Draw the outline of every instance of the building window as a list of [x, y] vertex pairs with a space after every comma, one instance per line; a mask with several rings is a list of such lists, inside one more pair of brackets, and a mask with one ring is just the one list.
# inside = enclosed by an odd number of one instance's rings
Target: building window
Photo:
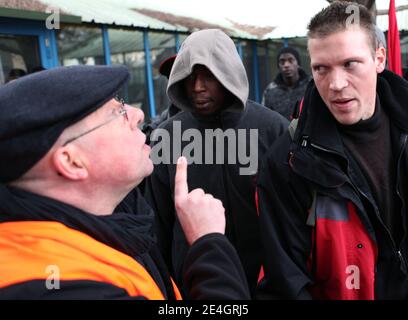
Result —
[[277, 60], [277, 56], [279, 51], [283, 46], [283, 42], [273, 41], [269, 41], [267, 45], [267, 60], [268, 62], [267, 67], [268, 81], [267, 85], [263, 88], [263, 90], [267, 87], [268, 84], [275, 80], [275, 79], [279, 72]]
[[180, 46], [181, 48], [181, 46], [184, 41], [189, 35], [190, 34], [183, 34], [179, 33], [178, 36], [178, 41]]
[[41, 67], [41, 62], [39, 52], [38, 38], [34, 36], [6, 35], [0, 35], [0, 85], [15, 79], [28, 73], [34, 72]]
[[249, 99], [254, 100], [255, 100], [254, 84], [253, 77], [253, 51], [251, 42], [247, 41], [240, 41], [240, 43], [242, 50], [242, 58], [245, 69], [246, 70], [249, 83]]
[[168, 83], [167, 78], [160, 74], [159, 71], [160, 64], [165, 60], [176, 53], [176, 49], [175, 34], [169, 33], [149, 32], [150, 60], [151, 60], [155, 99], [156, 115], [158, 115], [169, 106], [170, 103], [166, 93], [167, 83]]
[[61, 66], [76, 65], [100, 65], [105, 64], [102, 35], [102, 30], [98, 27], [94, 27], [67, 25], [62, 25], [60, 30], [57, 31], [57, 39], [59, 62]]
[[146, 115], [149, 115], [149, 106], [147, 86], [146, 67], [146, 63], [143, 38], [143, 32], [135, 30], [133, 31], [122, 29], [108, 29], [109, 38], [109, 42], [111, 57], [111, 64], [121, 64], [127, 66], [130, 73], [130, 79], [126, 87], [123, 88], [120, 95], [124, 97], [127, 103], [135, 107], [141, 108]]
[[263, 92], [266, 87], [271, 81], [271, 77], [270, 66], [271, 62], [268, 55], [267, 56], [268, 52], [266, 45], [268, 44], [262, 42], [257, 44], [258, 65], [259, 75], [259, 93], [260, 101], [262, 101]]

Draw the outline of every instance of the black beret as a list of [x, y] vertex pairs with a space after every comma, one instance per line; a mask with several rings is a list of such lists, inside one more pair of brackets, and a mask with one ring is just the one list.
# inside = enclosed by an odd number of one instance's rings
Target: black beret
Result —
[[66, 128], [82, 119], [112, 99], [129, 78], [129, 72], [125, 66], [73, 66], [69, 67], [61, 67], [43, 71], [25, 76], [0, 87], [0, 182], [5, 183], [15, 180], [26, 172], [38, 162], [51, 148], [64, 130]]

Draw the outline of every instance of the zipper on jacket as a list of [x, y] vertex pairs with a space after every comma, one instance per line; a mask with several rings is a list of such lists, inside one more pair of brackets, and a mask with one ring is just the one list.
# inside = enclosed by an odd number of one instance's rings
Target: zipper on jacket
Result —
[[[398, 175], [399, 170], [400, 168], [402, 155], [406, 146], [408, 138], [408, 134], [405, 134], [403, 140], [402, 144], [400, 146], [400, 150], [397, 163], [397, 181], [396, 190], [397, 194], [401, 201], [402, 205], [401, 211], [405, 206], [405, 202], [402, 196], [401, 195], [399, 188], [400, 175]], [[407, 270], [407, 263], [405, 259], [402, 254], [401, 250], [398, 250], [398, 256], [402, 263], [405, 271]], [[403, 231], [405, 235], [406, 232], [406, 227], [403, 226]]]
[[[353, 183], [352, 182], [350, 178], [350, 183], [357, 193], [359, 193], [364, 196], [374, 209], [374, 210], [379, 221], [385, 230], [391, 242], [391, 245], [394, 253], [398, 258], [403, 265], [405, 270], [407, 265], [403, 256], [402, 255], [401, 251], [397, 249], [398, 247], [395, 242], [388, 228], [387, 228], [382, 220], [377, 207], [364, 192]], [[309, 143], [312, 147], [322, 151], [340, 156], [344, 158], [342, 154], [339, 153], [312, 143]], [[405, 136], [404, 143], [403, 142], [404, 146], [407, 141], [407, 136]], [[398, 186], [397, 188], [397, 192], [399, 195]], [[350, 173], [348, 177], [351, 177]], [[400, 153], [400, 159], [401, 157], [401, 153]], [[348, 164], [348, 160], [346, 158], [347, 162]], [[399, 159], [398, 161], [398, 166], [399, 164]], [[347, 167], [349, 168], [349, 164]]]
[[398, 250], [397, 252], [399, 260], [400, 260], [404, 267], [404, 270], [406, 270], [406, 263], [401, 251], [402, 250]]
[[378, 209], [376, 205], [371, 201], [370, 197], [366, 194], [359, 188], [352, 183], [352, 185], [360, 194], [364, 196], [374, 209], [376, 215], [378, 220], [386, 232], [391, 243], [392, 248], [394, 253], [398, 258], [399, 261], [405, 265], [405, 262], [403, 258], [400, 250], [398, 250], [398, 246], [396, 244], [394, 239], [391, 234], [391, 233], [382, 220]]
[[375, 203], [372, 202], [370, 197], [366, 194], [359, 188], [353, 183], [350, 184], [355, 188], [356, 192], [357, 191], [366, 198], [366, 199], [371, 205], [373, 207], [378, 220], [381, 225], [386, 232], [391, 243], [391, 246], [393, 251], [395, 255], [403, 266], [405, 271], [406, 269], [406, 263], [404, 258], [392, 235], [390, 231], [384, 223], [380, 215], [378, 208]]
[[321, 146], [317, 145], [313, 143], [310, 143], [310, 145], [314, 148], [318, 149], [318, 150], [333, 154], [339, 156], [347, 161], [347, 165], [348, 163], [348, 159], [344, 157], [341, 153], [328, 149], [325, 148]]
[[[404, 139], [400, 147], [400, 150], [397, 165], [397, 172], [399, 171], [402, 155], [406, 145], [408, 139], [408, 135], [404, 135]], [[401, 195], [399, 188], [399, 185], [400, 177], [397, 173], [397, 181], [396, 190], [397, 194], [401, 200], [403, 207], [405, 206], [404, 200]]]

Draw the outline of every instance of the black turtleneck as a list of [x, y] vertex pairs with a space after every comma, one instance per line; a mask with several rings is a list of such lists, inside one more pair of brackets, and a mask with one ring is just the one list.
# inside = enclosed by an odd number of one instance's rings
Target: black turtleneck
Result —
[[399, 202], [396, 192], [396, 162], [393, 153], [389, 118], [382, 108], [377, 96], [375, 112], [372, 117], [366, 120], [361, 120], [357, 123], [352, 125], [338, 125], [339, 129], [344, 145], [350, 152], [359, 165], [362, 172], [367, 180], [372, 195], [376, 203], [383, 221], [397, 243], [401, 238], [401, 216], [399, 212]]

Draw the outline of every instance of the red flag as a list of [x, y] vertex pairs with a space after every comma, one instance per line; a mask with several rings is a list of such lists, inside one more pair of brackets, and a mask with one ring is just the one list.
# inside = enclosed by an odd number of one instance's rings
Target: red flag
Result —
[[395, 4], [395, 0], [390, 0], [389, 13], [388, 43], [388, 65], [390, 70], [401, 76], [402, 76], [401, 51], [400, 50], [400, 41], [396, 15]]

